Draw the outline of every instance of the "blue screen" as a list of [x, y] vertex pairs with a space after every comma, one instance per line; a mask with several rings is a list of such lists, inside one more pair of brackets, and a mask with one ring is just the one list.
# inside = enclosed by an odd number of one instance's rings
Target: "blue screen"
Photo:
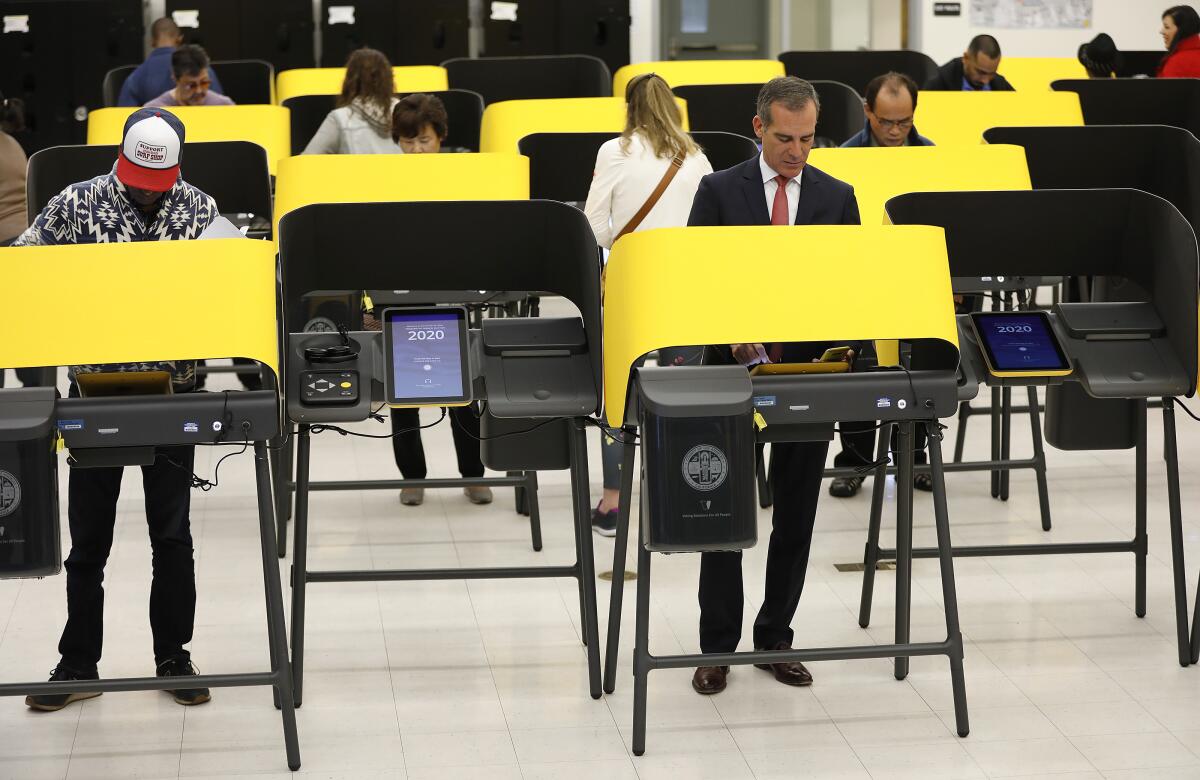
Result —
[[974, 315], [980, 335], [984, 340], [995, 370], [1036, 370], [1069, 368], [1059, 349], [1046, 319], [1037, 314], [1024, 315], [1020, 314], [990, 315]]
[[464, 395], [460, 333], [461, 322], [457, 313], [405, 312], [389, 312], [387, 326], [391, 329], [394, 397], [404, 399], [435, 399], [460, 397]]

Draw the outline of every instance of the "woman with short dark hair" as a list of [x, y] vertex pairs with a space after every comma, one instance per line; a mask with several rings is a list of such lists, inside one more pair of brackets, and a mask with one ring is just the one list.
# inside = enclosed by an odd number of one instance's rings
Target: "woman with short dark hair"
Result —
[[396, 103], [393, 73], [391, 63], [383, 53], [374, 49], [362, 48], [352, 52], [348, 59], [342, 89], [335, 110], [331, 111], [305, 149], [303, 154], [358, 154], [399, 153], [400, 149], [394, 142], [391, 135], [391, 119], [393, 107]]
[[439, 152], [448, 134], [448, 116], [444, 104], [437, 96], [420, 93], [406, 96], [394, 106], [392, 120], [392, 136], [405, 154]]

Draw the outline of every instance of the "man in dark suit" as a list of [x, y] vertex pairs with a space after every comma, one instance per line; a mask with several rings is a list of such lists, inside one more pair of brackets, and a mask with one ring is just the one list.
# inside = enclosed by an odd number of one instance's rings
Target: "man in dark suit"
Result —
[[921, 89], [939, 91], [1014, 91], [1012, 85], [997, 72], [1002, 57], [998, 41], [991, 35], [982, 34], [974, 37], [970, 42], [967, 50], [962, 56], [946, 63], [939, 68], [937, 74], [923, 85]]
[[[814, 139], [820, 102], [811, 84], [795, 77], [775, 78], [762, 87], [753, 124], [763, 152], [750, 161], [705, 177], [699, 185], [688, 225], [772, 225], [861, 224], [853, 187], [806, 164]], [[828, 444], [824, 442], [775, 443], [770, 476], [774, 491], [773, 527], [769, 543], [764, 601], [754, 624], [754, 647], [761, 650], [790, 649], [793, 633], [790, 625], [802, 593]], [[743, 593], [740, 552], [703, 553], [699, 587], [701, 652], [735, 652], [741, 636]], [[706, 359], [750, 365], [766, 356], [773, 362], [806, 362], [820, 357], [829, 344], [801, 343], [793, 344], [741, 344], [711, 348]], [[699, 694], [717, 693], [725, 689], [729, 667], [698, 667], [691, 684]], [[759, 665], [787, 685], [810, 685], [813, 679], [802, 663]], [[798, 257], [795, 262], [828, 262], [832, 259]]]

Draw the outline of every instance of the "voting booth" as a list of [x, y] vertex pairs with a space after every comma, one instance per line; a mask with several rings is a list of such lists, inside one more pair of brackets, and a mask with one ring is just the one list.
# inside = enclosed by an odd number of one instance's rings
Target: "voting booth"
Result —
[[[266, 152], [261, 146], [247, 141], [185, 142], [180, 167], [182, 180], [214, 198], [220, 213], [237, 226], [245, 227], [250, 237], [270, 237], [272, 229], [272, 191]], [[51, 199], [69, 185], [109, 173], [118, 158], [118, 147], [107, 145], [54, 146], [39, 152], [29, 158], [26, 201], [28, 218], [31, 222]]]
[[[643, 450], [638, 555], [632, 751], [639, 756], [646, 750], [647, 674], [655, 669], [794, 661], [895, 658], [894, 677], [905, 679], [910, 656], [943, 655], [949, 658], [957, 734], [966, 736], [969, 729], [938, 420], [955, 412], [958, 342], [942, 231], [934, 227], [840, 226], [675, 228], [632, 233], [617, 241], [608, 265], [605, 298], [605, 413], [610, 426], [621, 429], [624, 458], [613, 571], [623, 571], [635, 476], [633, 436], [640, 433]], [[897, 540], [906, 551], [912, 532], [913, 435], [918, 427], [929, 433], [946, 636], [941, 642], [910, 642], [911, 568], [907, 551], [898, 558], [895, 643], [829, 648], [654, 656], [648, 650], [652, 551], [738, 550], [753, 544], [754, 506], [744, 496], [753, 494], [752, 441], [830, 441], [837, 420], [865, 418], [898, 426]], [[804, 363], [791, 372], [751, 373], [738, 364], [632, 369], [651, 350], [681, 345], [808, 341], [834, 343], [899, 338], [905, 355], [899, 366], [859, 372], [809, 374]], [[613, 577], [604, 690], [615, 689], [623, 582]], [[857, 280], [861, 306], [835, 305], [826, 293], [849, 276]], [[653, 418], [687, 426], [691, 436], [660, 443], [646, 424]], [[731, 272], [728, 259], [749, 252], [757, 259], [755, 274]], [[724, 311], [722, 318], [690, 316], [697, 306], [716, 306]], [[815, 262], [795, 264], [798, 254]], [[714, 492], [727, 485], [734, 494]], [[884, 254], [895, 262], [879, 264]]]
[[908, 50], [882, 50], [878, 51], [791, 51], [780, 53], [779, 58], [788, 75], [810, 80], [829, 80], [845, 83], [861, 94], [865, 93], [866, 85], [875, 77], [890, 71], [895, 71], [909, 75], [920, 87], [937, 74], [938, 64], [923, 52]]
[[481, 95], [487, 104], [511, 100], [569, 98], [611, 97], [611, 74], [604, 62], [596, 57], [579, 54], [560, 55], [457, 58], [443, 62], [451, 88], [469, 90]]
[[661, 77], [673, 88], [691, 85], [765, 83], [773, 78], [785, 75], [783, 65], [775, 60], [672, 60], [630, 64], [621, 68], [614, 74], [612, 95], [623, 98], [628, 83], [638, 75], [654, 73]]
[[611, 72], [630, 62], [630, 7], [629, 0], [515, 0], [508, 2], [483, 5], [483, 53], [492, 58], [582, 54], [602, 60]]
[[[1053, 82], [1052, 87], [1056, 91], [1078, 94], [1081, 103], [1084, 122], [1089, 125], [1163, 124], [1182, 128], [1200, 135], [1200, 79], [1186, 78], [1115, 78], [1111, 79], [1068, 79]], [[1037, 124], [1014, 120], [1002, 123], [1006, 126]]]
[[[187, 142], [218, 141], [249, 141], [266, 150], [269, 169], [273, 176], [278, 160], [288, 156], [290, 140], [287, 110], [278, 106], [260, 105], [242, 106], [207, 106], [173, 107], [169, 110], [185, 125]], [[91, 113], [88, 119], [87, 144], [92, 145], [120, 145], [125, 122], [130, 114], [140, 109], [131, 107], [101, 109]]]
[[997, 127], [984, 132], [988, 144], [1015, 144], [1024, 147], [1032, 185], [1036, 189], [1134, 188], [1160, 196], [1175, 205], [1194, 228], [1200, 233], [1200, 140], [1185, 129], [1164, 125], [1098, 125], [1081, 127]]
[[[279, 230], [284, 310], [290, 313], [305, 294], [329, 289], [404, 290], [423, 305], [402, 302], [379, 313], [383, 331], [303, 332], [299, 321], [287, 314], [284, 366], [288, 417], [298, 424], [292, 634], [297, 702], [303, 687], [305, 583], [508, 578], [576, 578], [592, 698], [601, 696], [594, 562], [591, 537], [585, 423], [599, 408], [601, 353], [599, 270], [594, 238], [583, 213], [562, 203], [514, 201], [313, 204], [285, 212]], [[481, 453], [485, 465], [502, 470], [570, 469], [576, 561], [572, 565], [347, 571], [309, 571], [306, 563], [311, 438], [315, 427], [365, 420], [378, 405], [450, 407], [472, 402], [481, 403]], [[456, 296], [467, 283], [476, 290], [546, 290], [563, 296], [577, 307], [579, 316], [493, 318], [471, 327]], [[396, 236], [405, 236], [403, 252], [395, 253]], [[393, 263], [376, 262], [383, 253], [393, 253]]]
[[[483, 98], [477, 93], [459, 89], [425, 92], [442, 100], [447, 114], [448, 134], [442, 146], [444, 152], [461, 151], [478, 152], [480, 143], [480, 130], [484, 108]], [[336, 109], [339, 95], [298, 95], [288, 98], [282, 105], [290, 111], [291, 148], [293, 156], [302, 154], [330, 112]], [[401, 98], [410, 93], [396, 93]]]
[[[626, 102], [622, 97], [541, 100], [526, 100], [508, 101], [489, 105], [484, 112], [481, 134], [481, 151], [488, 153], [516, 152], [521, 138], [536, 133], [564, 133], [609, 131], [615, 134], [623, 131], [626, 120]], [[677, 99], [680, 106], [683, 128], [690, 129], [685, 104]]]
[[1047, 91], [1051, 89], [1051, 82], [1063, 79], [1087, 79], [1088, 75], [1086, 70], [1076, 57], [1016, 57], [1004, 56], [999, 67], [1000, 74], [1010, 83], [1017, 92]]
[[[569, 133], [536, 133], [523, 137], [519, 143], [520, 153], [529, 159], [530, 197], [537, 199], [546, 199], [581, 204], [585, 203], [592, 182], [598, 150], [603, 143], [617, 137], [618, 133], [605, 133], [573, 132]], [[744, 136], [721, 132], [702, 132], [694, 131], [689, 134], [703, 150], [714, 170], [723, 170], [758, 155], [757, 143]]]
[[[742, 84], [709, 84], [680, 86], [673, 89], [674, 94], [687, 102], [690, 125], [695, 130], [731, 132], [754, 138], [752, 119], [756, 112], [757, 97], [763, 83]], [[813, 81], [813, 86], [817, 92], [820, 105], [816, 130], [815, 147], [837, 147], [863, 129], [866, 121], [862, 98], [850, 86], [832, 81]]]
[[[11, 336], [0, 346], [0, 366], [17, 367], [240, 357], [255, 359], [275, 372], [278, 364], [274, 247], [266, 241], [216, 240], [9, 248], [0, 250], [5, 273], [0, 329]], [[146, 465], [155, 462], [155, 447], [186, 445], [240, 446], [253, 450], [270, 662], [270, 671], [199, 675], [187, 679], [197, 687], [271, 686], [282, 715], [288, 767], [298, 770], [300, 761], [274, 532], [268, 444], [280, 434], [280, 405], [275, 390], [116, 395], [57, 398], [54, 388], [0, 390], [0, 512], [28, 523], [31, 518], [60, 522], [44, 460], [47, 434], [68, 450], [71, 469], [99, 466]], [[132, 678], [0, 684], [0, 696], [173, 689], [179, 685], [176, 678], [140, 677]], [[44, 317], [45, 290], [56, 288], [57, 317]], [[26, 450], [14, 471], [11, 453], [14, 444]], [[9, 567], [0, 562], [0, 576], [12, 576]], [[218, 312], [211, 303], [219, 299], [226, 303]], [[61, 286], [62, 274], [74, 281]], [[46, 567], [35, 574], [53, 574]]]
[[[274, 104], [274, 68], [270, 63], [262, 60], [224, 60], [210, 62], [210, 68], [220, 80], [223, 94], [239, 105], [254, 104]], [[126, 65], [110, 70], [105, 74], [102, 85], [103, 107], [116, 107], [124, 83], [136, 69], [138, 65]]]
[[[319, 68], [299, 68], [280, 72], [276, 79], [276, 101], [281, 105], [291, 98], [302, 95], [341, 95], [346, 67], [323, 67]], [[449, 88], [445, 69], [431, 65], [393, 66], [394, 89], [399, 93], [444, 91]]]
[[[914, 193], [891, 200], [886, 208], [893, 223], [944, 226], [950, 266], [956, 289], [984, 278], [1061, 275], [1094, 277], [1087, 302], [1057, 302], [1050, 310], [960, 315], [961, 385], [1046, 386], [1047, 442], [1062, 449], [1097, 448], [1094, 420], [1073, 420], [1069, 394], [1105, 401], [1116, 410], [1103, 424], [1124, 433], [1105, 448], [1135, 449], [1135, 532], [1130, 540], [956, 547], [956, 556], [1133, 553], [1135, 558], [1135, 614], [1145, 616], [1147, 539], [1146, 408], [1148, 399], [1162, 400], [1179, 662], [1186, 667], [1192, 660], [1187, 624], [1178, 461], [1174, 416], [1175, 396], [1193, 396], [1197, 379], [1198, 254], [1195, 233], [1176, 208], [1157, 196], [1131, 189], [1013, 191], [1009, 192]], [[868, 540], [867, 571], [869, 577], [880, 554], [874, 538]], [[865, 617], [869, 615], [869, 583], [864, 588]], [[914, 554], [929, 556], [935, 552], [926, 548]]]
[[1084, 123], [1078, 100], [1066, 93], [1058, 92], [966, 92], [922, 91], [915, 114], [915, 124], [921, 134], [929, 138], [938, 146], [977, 145], [981, 143], [984, 131], [995, 126], [1057, 126], [1080, 125]]

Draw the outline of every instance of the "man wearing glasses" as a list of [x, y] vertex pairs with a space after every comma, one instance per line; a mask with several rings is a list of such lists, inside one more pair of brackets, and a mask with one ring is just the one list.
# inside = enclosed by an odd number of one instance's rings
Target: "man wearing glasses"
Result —
[[176, 48], [171, 57], [171, 67], [174, 87], [145, 104], [148, 107], [202, 106], [233, 105], [234, 101], [224, 95], [210, 90], [212, 83], [209, 74], [209, 58], [204, 49], [196, 45], [187, 45]]
[[931, 140], [919, 134], [914, 125], [914, 114], [917, 103], [918, 89], [914, 80], [906, 74], [894, 72], [875, 77], [866, 87], [865, 110], [867, 121], [864, 129], [844, 143], [842, 147], [877, 147], [930, 146], [934, 145]]

